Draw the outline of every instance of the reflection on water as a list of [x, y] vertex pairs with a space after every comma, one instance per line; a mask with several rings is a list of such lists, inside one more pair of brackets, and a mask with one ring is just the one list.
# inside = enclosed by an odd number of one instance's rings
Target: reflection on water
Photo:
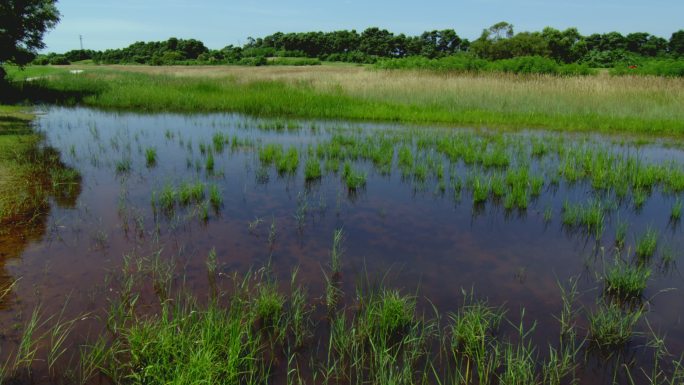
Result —
[[[601, 273], [613, 262], [614, 236], [623, 223], [628, 223], [626, 242], [631, 250], [647, 228], [658, 230], [658, 252], [644, 297], [650, 299], [649, 326], [668, 333], [668, 346], [674, 354], [684, 351], [684, 330], [680, 320], [683, 303], [674, 288], [681, 287], [682, 277], [675, 268], [683, 243], [679, 224], [670, 220], [670, 210], [682, 193], [669, 191], [664, 180], [650, 190], [641, 203], [611, 187], [601, 195], [605, 218], [600, 236], [562, 223], [564, 202], [585, 202], [591, 199], [594, 181], [580, 178], [572, 183], [557, 175], [564, 158], [602, 155], [637, 159], [647, 164], [671, 164], [681, 170], [684, 154], [678, 149], [663, 150], [661, 145], [613, 144], [601, 137], [530, 133], [494, 134], [467, 130], [400, 127], [326, 122], [261, 121], [238, 115], [144, 115], [97, 112], [92, 110], [51, 108], [38, 122], [41, 131], [66, 164], [79, 172], [82, 183], [68, 194], [52, 194], [55, 205], [32, 225], [0, 237], [1, 261], [22, 257], [3, 269], [1, 280], [22, 278], [14, 294], [23, 312], [40, 303], [47, 314], [61, 311], [67, 297], [69, 314], [99, 313], [106, 307], [110, 273], [119, 269], [123, 255], [174, 258], [185, 283], [199, 294], [207, 294], [206, 256], [214, 248], [224, 275], [269, 265], [280, 282], [287, 282], [294, 266], [312, 293], [323, 293], [325, 281], [322, 269], [329, 266], [333, 231], [343, 228], [346, 239], [342, 269], [342, 289], [349, 294], [364, 276], [411, 293], [419, 290], [421, 307], [435, 306], [445, 313], [456, 310], [463, 302], [464, 288], [516, 312], [524, 306], [526, 318], [537, 320], [534, 342], [557, 341], [557, 319], [561, 306], [558, 283], [578, 275], [581, 305], [593, 309], [602, 292]], [[507, 181], [506, 167], [531, 172], [520, 196], [516, 196], [515, 181]], [[16, 313], [0, 312], [3, 331], [16, 322]], [[441, 138], [447, 138], [451, 146], [464, 152], [453, 162]], [[474, 204], [476, 191], [483, 182], [489, 186], [483, 203]], [[99, 328], [95, 321], [79, 329], [82, 337]], [[590, 367], [582, 377], [588, 381], [602, 370]], [[489, 145], [481, 144], [480, 135], [493, 135]], [[666, 250], [674, 256], [667, 267], [663, 260]], [[538, 192], [534, 187], [536, 175], [544, 178]], [[321, 177], [307, 160], [316, 158]], [[506, 190], [497, 195], [498, 177]], [[364, 180], [353, 188], [350, 179]], [[341, 160], [329, 154], [345, 153]], [[297, 160], [288, 150], [296, 147]]]
[[80, 177], [76, 170], [65, 165], [61, 160], [59, 151], [45, 144], [43, 136], [35, 133], [26, 121], [18, 121], [13, 129], [3, 131], [6, 146], [3, 161], [12, 168], [7, 174], [2, 174], [9, 180], [3, 181], [4, 196], [0, 208], [3, 214], [0, 220], [0, 293], [4, 295], [0, 299], [0, 309], [7, 308], [12, 297], [10, 288], [14, 285], [15, 279], [7, 270], [6, 264], [15, 263], [30, 244], [40, 242], [46, 233], [46, 228], [52, 205], [64, 208], [74, 208], [81, 190]]

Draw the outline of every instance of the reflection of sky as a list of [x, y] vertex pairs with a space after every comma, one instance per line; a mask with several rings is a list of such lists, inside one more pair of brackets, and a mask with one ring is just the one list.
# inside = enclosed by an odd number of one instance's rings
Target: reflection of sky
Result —
[[136, 41], [165, 40], [170, 37], [201, 39], [209, 48], [218, 49], [230, 44], [242, 45], [249, 36], [259, 37], [279, 31], [294, 32], [317, 30], [327, 31], [343, 29], [354, 29], [361, 31], [370, 26], [378, 26], [399, 33], [414, 35], [426, 30], [452, 28], [463, 37], [473, 39], [478, 37], [483, 28], [503, 20], [510, 22], [516, 27], [516, 31], [537, 30], [550, 26], [561, 29], [575, 26], [584, 34], [614, 31], [624, 33], [644, 31], [668, 38], [672, 32], [682, 28], [680, 15], [684, 14], [684, 2], [674, 0], [635, 1], [556, 0], [552, 1], [530, 0], [516, 1], [494, 0], [440, 0], [427, 3], [402, 0], [363, 1], [359, 0], [332, 1], [297, 0], [288, 2], [272, 0], [255, 1], [185, 0], [106, 1], [64, 0], [57, 3], [62, 15], [62, 22], [46, 36], [47, 51], [62, 52], [79, 48], [79, 35], [83, 35], [85, 48], [93, 49], [122, 48]]

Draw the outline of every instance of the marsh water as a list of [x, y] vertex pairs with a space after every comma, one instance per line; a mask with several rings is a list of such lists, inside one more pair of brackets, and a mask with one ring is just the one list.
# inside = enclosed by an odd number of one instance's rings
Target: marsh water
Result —
[[[468, 188], [457, 189], [454, 180], [467, 180], [471, 168], [462, 161], [452, 162], [436, 150], [425, 149], [424, 161], [442, 164], [448, 176], [411, 177], [399, 170], [398, 146], [393, 149], [391, 167], [382, 169], [361, 155], [348, 162], [367, 178], [360, 188], [347, 187], [342, 164], [327, 170], [321, 154], [322, 177], [305, 180], [305, 162], [321, 144], [340, 134], [355, 138], [394, 137], [405, 139], [417, 132], [428, 138], [467, 132], [475, 136], [492, 134], [478, 130], [345, 122], [261, 119], [231, 114], [176, 115], [105, 112], [88, 109], [51, 107], [44, 110], [34, 124], [47, 143], [61, 152], [63, 161], [81, 174], [80, 195], [73, 206], [54, 203], [44, 219], [27, 231], [0, 234], [0, 284], [17, 281], [10, 294], [0, 306], [1, 357], [19, 342], [18, 329], [37, 305], [46, 314], [85, 315], [73, 338], [75, 346], [100, 330], [108, 296], [124, 257], [158, 255], [176, 261], [176, 277], [200, 297], [209, 292], [205, 258], [214, 248], [223, 277], [267, 266], [285, 287], [295, 266], [315, 301], [322, 297], [334, 230], [343, 228], [342, 289], [351, 294], [360, 280], [374, 280], [418, 297], [419, 311], [437, 308], [444, 316], [463, 304], [465, 290], [507, 309], [507, 317], [517, 323], [524, 307], [524, 322], [537, 324], [531, 338], [542, 346], [558, 340], [558, 316], [562, 305], [559, 285], [577, 276], [581, 311], [591, 311], [603, 294], [602, 273], [614, 262], [614, 238], [619, 223], [628, 223], [626, 242], [630, 250], [647, 228], [658, 232], [658, 246], [652, 262], [653, 271], [642, 299], [649, 310], [625, 352], [629, 360], [647, 363], [652, 354], [645, 346], [653, 331], [665, 336], [669, 351], [676, 357], [684, 352], [684, 323], [683, 277], [677, 267], [684, 245], [682, 227], [670, 218], [671, 207], [683, 195], [656, 187], [638, 208], [629, 200], [615, 200], [605, 219], [605, 228], [599, 236], [565, 226], [561, 219], [564, 201], [585, 202], [593, 189], [588, 182], [546, 181], [539, 195], [531, 197], [527, 208], [507, 208], [499, 198], [475, 204]], [[562, 147], [585, 146], [655, 164], [669, 163], [681, 169], [684, 164], [684, 151], [661, 142], [644, 143], [622, 138], [553, 133], [534, 131], [496, 133], [506, 142], [527, 143], [559, 139]], [[219, 190], [222, 200], [217, 206], [206, 203], [176, 204], [167, 211], [159, 201], [166, 187], [200, 182], [208, 200], [210, 185]], [[298, 148], [299, 159], [295, 172], [280, 172], [259, 155], [268, 143]], [[581, 383], [604, 383], [614, 374], [599, 358], [589, 358], [580, 373]], [[541, 173], [557, 168], [559, 158], [549, 155], [528, 160], [530, 168]], [[156, 161], [147, 164], [146, 149], [156, 150]], [[409, 145], [419, 154], [419, 138]], [[214, 159], [213, 167], [206, 166], [209, 155]], [[588, 324], [580, 319], [579, 327], [584, 330]], [[217, 147], [216, 136], [226, 139]]]

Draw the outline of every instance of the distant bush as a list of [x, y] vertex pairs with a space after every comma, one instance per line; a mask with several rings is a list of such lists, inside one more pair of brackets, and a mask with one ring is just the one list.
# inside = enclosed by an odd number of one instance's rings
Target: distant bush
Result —
[[280, 51], [276, 51], [274, 56], [281, 57], [308, 57], [306, 53], [300, 50], [278, 50]]
[[684, 60], [668, 59], [664, 59], [660, 60], [653, 60], [643, 61], [637, 64], [623, 63], [615, 65], [610, 71], [611, 75], [650, 75], [657, 76], [680, 77], [684, 77]]
[[69, 60], [64, 56], [60, 55], [56, 56], [54, 56], [49, 59], [49, 64], [54, 65], [67, 65], [71, 64]]
[[242, 51], [242, 57], [271, 57], [276, 55], [276, 51], [275, 48], [269, 47], [252, 47], [248, 48], [244, 48]]
[[494, 61], [489, 61], [469, 55], [453, 55], [437, 59], [428, 59], [424, 57], [412, 57], [400, 59], [389, 59], [378, 62], [375, 68], [386, 69], [421, 69], [437, 71], [460, 72], [501, 72], [521, 74], [545, 74], [568, 75], [589, 75], [595, 72], [586, 65], [574, 64], [560, 64], [553, 60], [538, 56], [525, 56]]
[[321, 57], [322, 60], [334, 62], [345, 62], [363, 64], [372, 64], [378, 62], [379, 58], [373, 55], [369, 55], [359, 51], [351, 51], [349, 52], [328, 54]]
[[39, 55], [33, 60], [32, 64], [37, 65], [48, 65], [50, 60], [49, 56]]
[[268, 65], [277, 65], [300, 66], [306, 66], [321, 65], [321, 61], [319, 59], [315, 58], [288, 57], [277, 57], [272, 59], [267, 62]]
[[524, 56], [513, 58], [489, 62], [487, 66], [488, 71], [528, 74], [556, 74], [560, 65], [551, 59], [538, 56]]
[[488, 62], [486, 60], [477, 58], [469, 55], [454, 55], [437, 59], [430, 59], [420, 56], [416, 56], [398, 59], [387, 59], [379, 61], [374, 67], [384, 69], [421, 69], [439, 71], [468, 72], [477, 72], [485, 70]]
[[259, 56], [257, 57], [245, 57], [241, 59], [237, 62], [238, 65], [251, 66], [261, 66], [266, 65], [268, 64], [268, 60], [263, 56]]
[[605, 51], [595, 50], [589, 51], [580, 61], [580, 63], [592, 68], [611, 68], [617, 63], [625, 63], [634, 64], [643, 58], [636, 54], [620, 49], [614, 50], [603, 50]]

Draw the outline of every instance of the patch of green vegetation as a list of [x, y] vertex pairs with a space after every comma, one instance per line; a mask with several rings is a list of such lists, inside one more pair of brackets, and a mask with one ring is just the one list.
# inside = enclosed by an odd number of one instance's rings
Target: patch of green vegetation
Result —
[[68, 167], [61, 161], [59, 153], [50, 147], [43, 146], [42, 137], [34, 132], [29, 124], [34, 117], [21, 108], [9, 106], [0, 106], [0, 225], [30, 222], [38, 218], [49, 209], [49, 198], [54, 197], [57, 203], [68, 207], [73, 206], [80, 192], [81, 177], [78, 172]]

